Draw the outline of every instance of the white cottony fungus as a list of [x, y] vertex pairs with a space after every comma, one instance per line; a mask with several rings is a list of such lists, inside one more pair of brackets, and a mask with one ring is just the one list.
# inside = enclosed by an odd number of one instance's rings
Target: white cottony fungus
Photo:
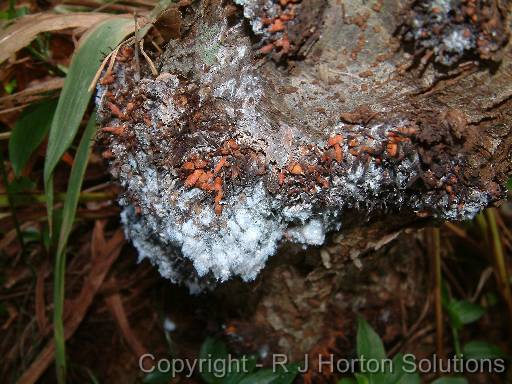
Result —
[[[347, 212], [363, 212], [364, 220], [374, 214], [402, 211], [407, 214], [460, 220], [472, 217], [495, 197], [479, 184], [464, 184], [463, 140], [453, 141], [451, 127], [428, 115], [418, 122], [414, 113], [397, 108], [390, 114], [384, 95], [380, 117], [365, 108], [361, 113], [340, 114], [339, 92], [351, 97], [352, 90], [328, 73], [326, 85], [319, 80], [317, 70], [303, 65], [285, 76], [271, 63], [264, 66], [257, 62], [253, 41], [254, 35], [264, 39], [269, 30], [260, 14], [278, 13], [283, 8], [275, 1], [235, 0], [243, 9], [243, 17], [228, 22], [221, 9], [203, 13], [194, 8], [199, 15], [183, 38], [169, 43], [165, 52], [156, 60], [160, 75], [154, 79], [147, 71], [138, 83], [133, 80], [133, 69], [129, 60], [114, 64], [115, 84], [99, 87], [97, 101], [101, 123], [106, 126], [123, 126], [123, 134], [104, 137], [112, 154], [111, 172], [126, 191], [120, 199], [123, 224], [141, 259], [148, 258], [163, 276], [173, 281], [186, 283], [192, 292], [199, 292], [211, 283], [237, 277], [245, 281], [254, 280], [281, 243], [290, 242], [306, 246], [322, 246], [328, 233], [339, 229], [349, 218]], [[468, 50], [467, 42], [455, 30], [443, 37], [450, 52]], [[112, 104], [124, 102], [123, 116], [112, 110]], [[381, 73], [382, 79], [392, 78], [386, 65]], [[436, 151], [429, 153], [431, 143], [435, 143]], [[252, 29], [252, 37], [247, 32], [247, 21]], [[338, 70], [341, 79], [347, 74]]]

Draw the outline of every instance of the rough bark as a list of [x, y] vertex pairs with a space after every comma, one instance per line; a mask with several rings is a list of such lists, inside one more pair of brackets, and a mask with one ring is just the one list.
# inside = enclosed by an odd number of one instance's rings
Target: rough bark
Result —
[[[155, 79], [144, 62], [141, 81], [136, 81], [132, 49], [122, 49], [111, 81], [104, 81], [98, 96], [102, 122], [107, 128], [100, 138], [110, 151], [112, 172], [127, 190], [120, 203], [128, 207], [124, 215], [127, 231], [143, 257], [149, 257], [166, 277], [202, 286], [238, 275], [252, 281], [279, 245], [281, 249], [254, 283], [231, 282], [214, 293], [242, 311], [245, 322], [277, 333], [274, 349], [287, 351], [295, 356], [312, 348], [324, 335], [321, 330], [342, 316], [347, 306], [357, 307], [357, 303], [343, 303], [342, 295], [358, 284], [363, 293], [368, 272], [385, 269], [388, 278], [401, 280], [400, 270], [388, 266], [388, 259], [371, 258], [362, 276], [352, 261], [393, 240], [403, 228], [442, 219], [465, 220], [504, 195], [504, 183], [510, 171], [512, 95], [512, 47], [508, 41], [509, 1], [480, 1], [474, 10], [469, 1], [452, 2], [454, 9], [445, 9], [450, 2], [435, 0], [429, 8], [421, 2], [345, 0], [285, 1], [204, 1], [178, 3], [173, 13], [180, 24], [180, 32], [155, 59], [159, 76]], [[400, 255], [391, 260], [412, 271], [402, 289], [410, 293], [426, 285], [415, 259]], [[321, 245], [326, 235], [331, 233], [322, 249], [304, 254], [291, 244]]]

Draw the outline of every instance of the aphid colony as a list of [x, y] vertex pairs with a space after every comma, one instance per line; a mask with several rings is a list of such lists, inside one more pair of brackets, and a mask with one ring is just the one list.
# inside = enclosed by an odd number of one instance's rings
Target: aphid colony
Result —
[[236, 3], [244, 6], [244, 15], [250, 20], [254, 33], [262, 39], [258, 45], [260, 54], [267, 55], [278, 61], [289, 56], [296, 55], [307, 39], [314, 35], [318, 28], [318, 21], [323, 11], [326, 1], [321, 0], [235, 0]]
[[471, 60], [477, 58], [484, 60], [500, 60], [496, 55], [502, 46], [506, 43], [508, 36], [504, 23], [507, 11], [505, 6], [499, 0], [417, 0], [413, 4], [400, 31], [405, 41], [412, 43], [416, 54], [423, 56], [423, 61], [428, 61], [432, 56], [437, 63], [448, 66], [456, 64], [463, 58]]
[[[446, 156], [427, 165], [421, 155], [423, 126], [397, 112], [384, 116], [371, 113], [371, 118], [356, 122], [341, 114], [314, 135], [283, 112], [279, 119], [265, 80], [253, 62], [258, 53], [242, 25], [225, 22], [223, 13], [216, 22], [196, 20], [193, 27], [182, 41], [170, 42], [166, 51], [159, 57], [152, 56], [160, 73], [156, 76], [145, 65], [137, 75], [133, 48], [123, 46], [100, 80], [97, 97], [98, 115], [102, 128], [98, 140], [105, 146], [104, 157], [109, 161], [111, 172], [125, 190], [119, 200], [127, 235], [137, 248], [141, 257], [147, 257], [158, 266], [162, 275], [176, 282], [186, 279], [190, 286], [202, 286], [202, 280], [226, 280], [236, 275], [247, 281], [254, 279], [283, 241], [306, 245], [321, 245], [328, 231], [340, 229], [348, 210], [358, 210], [366, 217], [392, 211], [454, 219], [469, 218], [490, 200], [485, 190], [461, 182], [465, 156]], [[272, 2], [264, 2], [289, 13], [306, 2]], [[254, 1], [239, 2], [248, 14], [259, 9]], [[271, 24], [259, 26], [264, 30], [280, 25], [274, 14]], [[299, 133], [283, 140], [289, 130]], [[253, 14], [251, 21], [257, 22], [259, 17]]]
[[[331, 134], [323, 144], [309, 143], [298, 143], [296, 153], [283, 168], [266, 159], [264, 151], [239, 144], [235, 138], [227, 138], [215, 147], [199, 150], [193, 149], [180, 160], [175, 161], [176, 174], [183, 186], [187, 189], [197, 188], [212, 196], [212, 201], [216, 215], [220, 216], [223, 210], [224, 198], [228, 191], [233, 193], [236, 187], [254, 183], [256, 179], [262, 179], [270, 193], [294, 201], [308, 195], [310, 200], [329, 201], [329, 197], [336, 188], [332, 179], [338, 180], [358, 167], [368, 168], [370, 163], [375, 170], [382, 166], [383, 172], [390, 179], [394, 178], [393, 170], [399, 162], [407, 158], [416, 162], [417, 155], [413, 142], [417, 129], [412, 123], [393, 126], [376, 126], [372, 130], [356, 125], [352, 126], [341, 124], [338, 133]], [[136, 148], [136, 127], [128, 128], [125, 122], [143, 124], [147, 127], [156, 127], [164, 132], [165, 128], [162, 121], [154, 122], [150, 114], [142, 107], [147, 98], [142, 91], [136, 95], [118, 92], [115, 101], [113, 92], [107, 89], [103, 94], [105, 107], [118, 124], [103, 127], [102, 132], [124, 142], [127, 148]], [[453, 174], [447, 179], [450, 183], [443, 187], [444, 182], [432, 175], [431, 187], [445, 189], [453, 200], [457, 176]], [[115, 176], [120, 172], [114, 170], [123, 166], [109, 148], [104, 153], [104, 157], [112, 160], [112, 170]], [[186, 97], [182, 94], [174, 97], [174, 102], [184, 108], [187, 104]], [[104, 136], [107, 144], [114, 148], [110, 139]], [[121, 57], [132, 52], [127, 48]], [[121, 101], [125, 103], [124, 108], [117, 105]], [[164, 157], [162, 164], [169, 160]]]
[[[402, 143], [411, 143], [411, 137], [417, 132], [416, 128], [402, 126], [386, 132], [387, 140], [378, 143], [374, 138], [357, 136], [356, 134], [349, 135], [347, 140], [340, 134], [331, 135], [323, 147], [312, 144], [298, 146], [299, 157], [291, 161], [283, 168], [270, 164], [266, 164], [264, 157], [258, 156], [257, 152], [250, 148], [243, 148], [233, 139], [226, 140], [217, 151], [206, 153], [202, 153], [200, 157], [196, 154], [187, 159], [180, 167], [180, 178], [186, 188], [198, 188], [214, 195], [215, 212], [219, 216], [222, 212], [222, 200], [224, 196], [224, 181], [239, 184], [251, 176], [246, 174], [247, 164], [252, 162], [257, 171], [255, 175], [264, 178], [271, 193], [283, 193], [283, 187], [289, 197], [303, 193], [314, 196], [329, 189], [331, 179], [333, 174], [344, 172], [345, 168], [340, 166], [347, 155], [364, 163], [374, 162], [379, 166], [384, 161], [400, 160], [404, 158]], [[103, 129], [112, 133], [112, 128], [108, 127]]]

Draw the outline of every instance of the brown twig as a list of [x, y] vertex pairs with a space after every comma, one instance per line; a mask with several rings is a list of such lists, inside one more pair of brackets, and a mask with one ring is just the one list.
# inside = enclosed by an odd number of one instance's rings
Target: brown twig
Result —
[[131, 348], [135, 356], [138, 358], [147, 352], [147, 350], [134, 333], [129, 323], [122, 301], [121, 297], [119, 293], [115, 293], [105, 298], [105, 300], [107, 305], [115, 319], [125, 339]]
[[43, 263], [39, 268], [37, 272], [36, 284], [35, 291], [35, 315], [38, 327], [40, 332], [42, 336], [46, 336], [48, 327], [48, 318], [46, 315], [45, 288], [45, 279], [48, 271], [48, 267], [47, 263]]

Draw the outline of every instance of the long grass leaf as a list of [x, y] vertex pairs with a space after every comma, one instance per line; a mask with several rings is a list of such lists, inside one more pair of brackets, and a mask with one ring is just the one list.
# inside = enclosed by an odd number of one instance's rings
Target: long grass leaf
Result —
[[47, 200], [48, 216], [51, 229], [53, 200], [52, 175], [54, 170], [59, 161], [74, 139], [83, 116], [87, 108], [92, 93], [88, 88], [105, 54], [120, 43], [134, 28], [132, 19], [123, 18], [113, 18], [102, 22], [90, 32], [73, 57], [50, 129], [48, 144], [44, 169], [44, 177], [45, 189], [48, 196]]
[[57, 375], [59, 383], [64, 383], [66, 374], [65, 341], [64, 327], [62, 318], [63, 312], [65, 284], [66, 256], [66, 247], [68, 239], [72, 229], [80, 194], [80, 192], [91, 149], [92, 140], [96, 130], [95, 114], [90, 119], [84, 132], [79, 145], [71, 172], [70, 178], [63, 209], [63, 215], [56, 255], [54, 275], [54, 335], [56, 346], [56, 361]]

